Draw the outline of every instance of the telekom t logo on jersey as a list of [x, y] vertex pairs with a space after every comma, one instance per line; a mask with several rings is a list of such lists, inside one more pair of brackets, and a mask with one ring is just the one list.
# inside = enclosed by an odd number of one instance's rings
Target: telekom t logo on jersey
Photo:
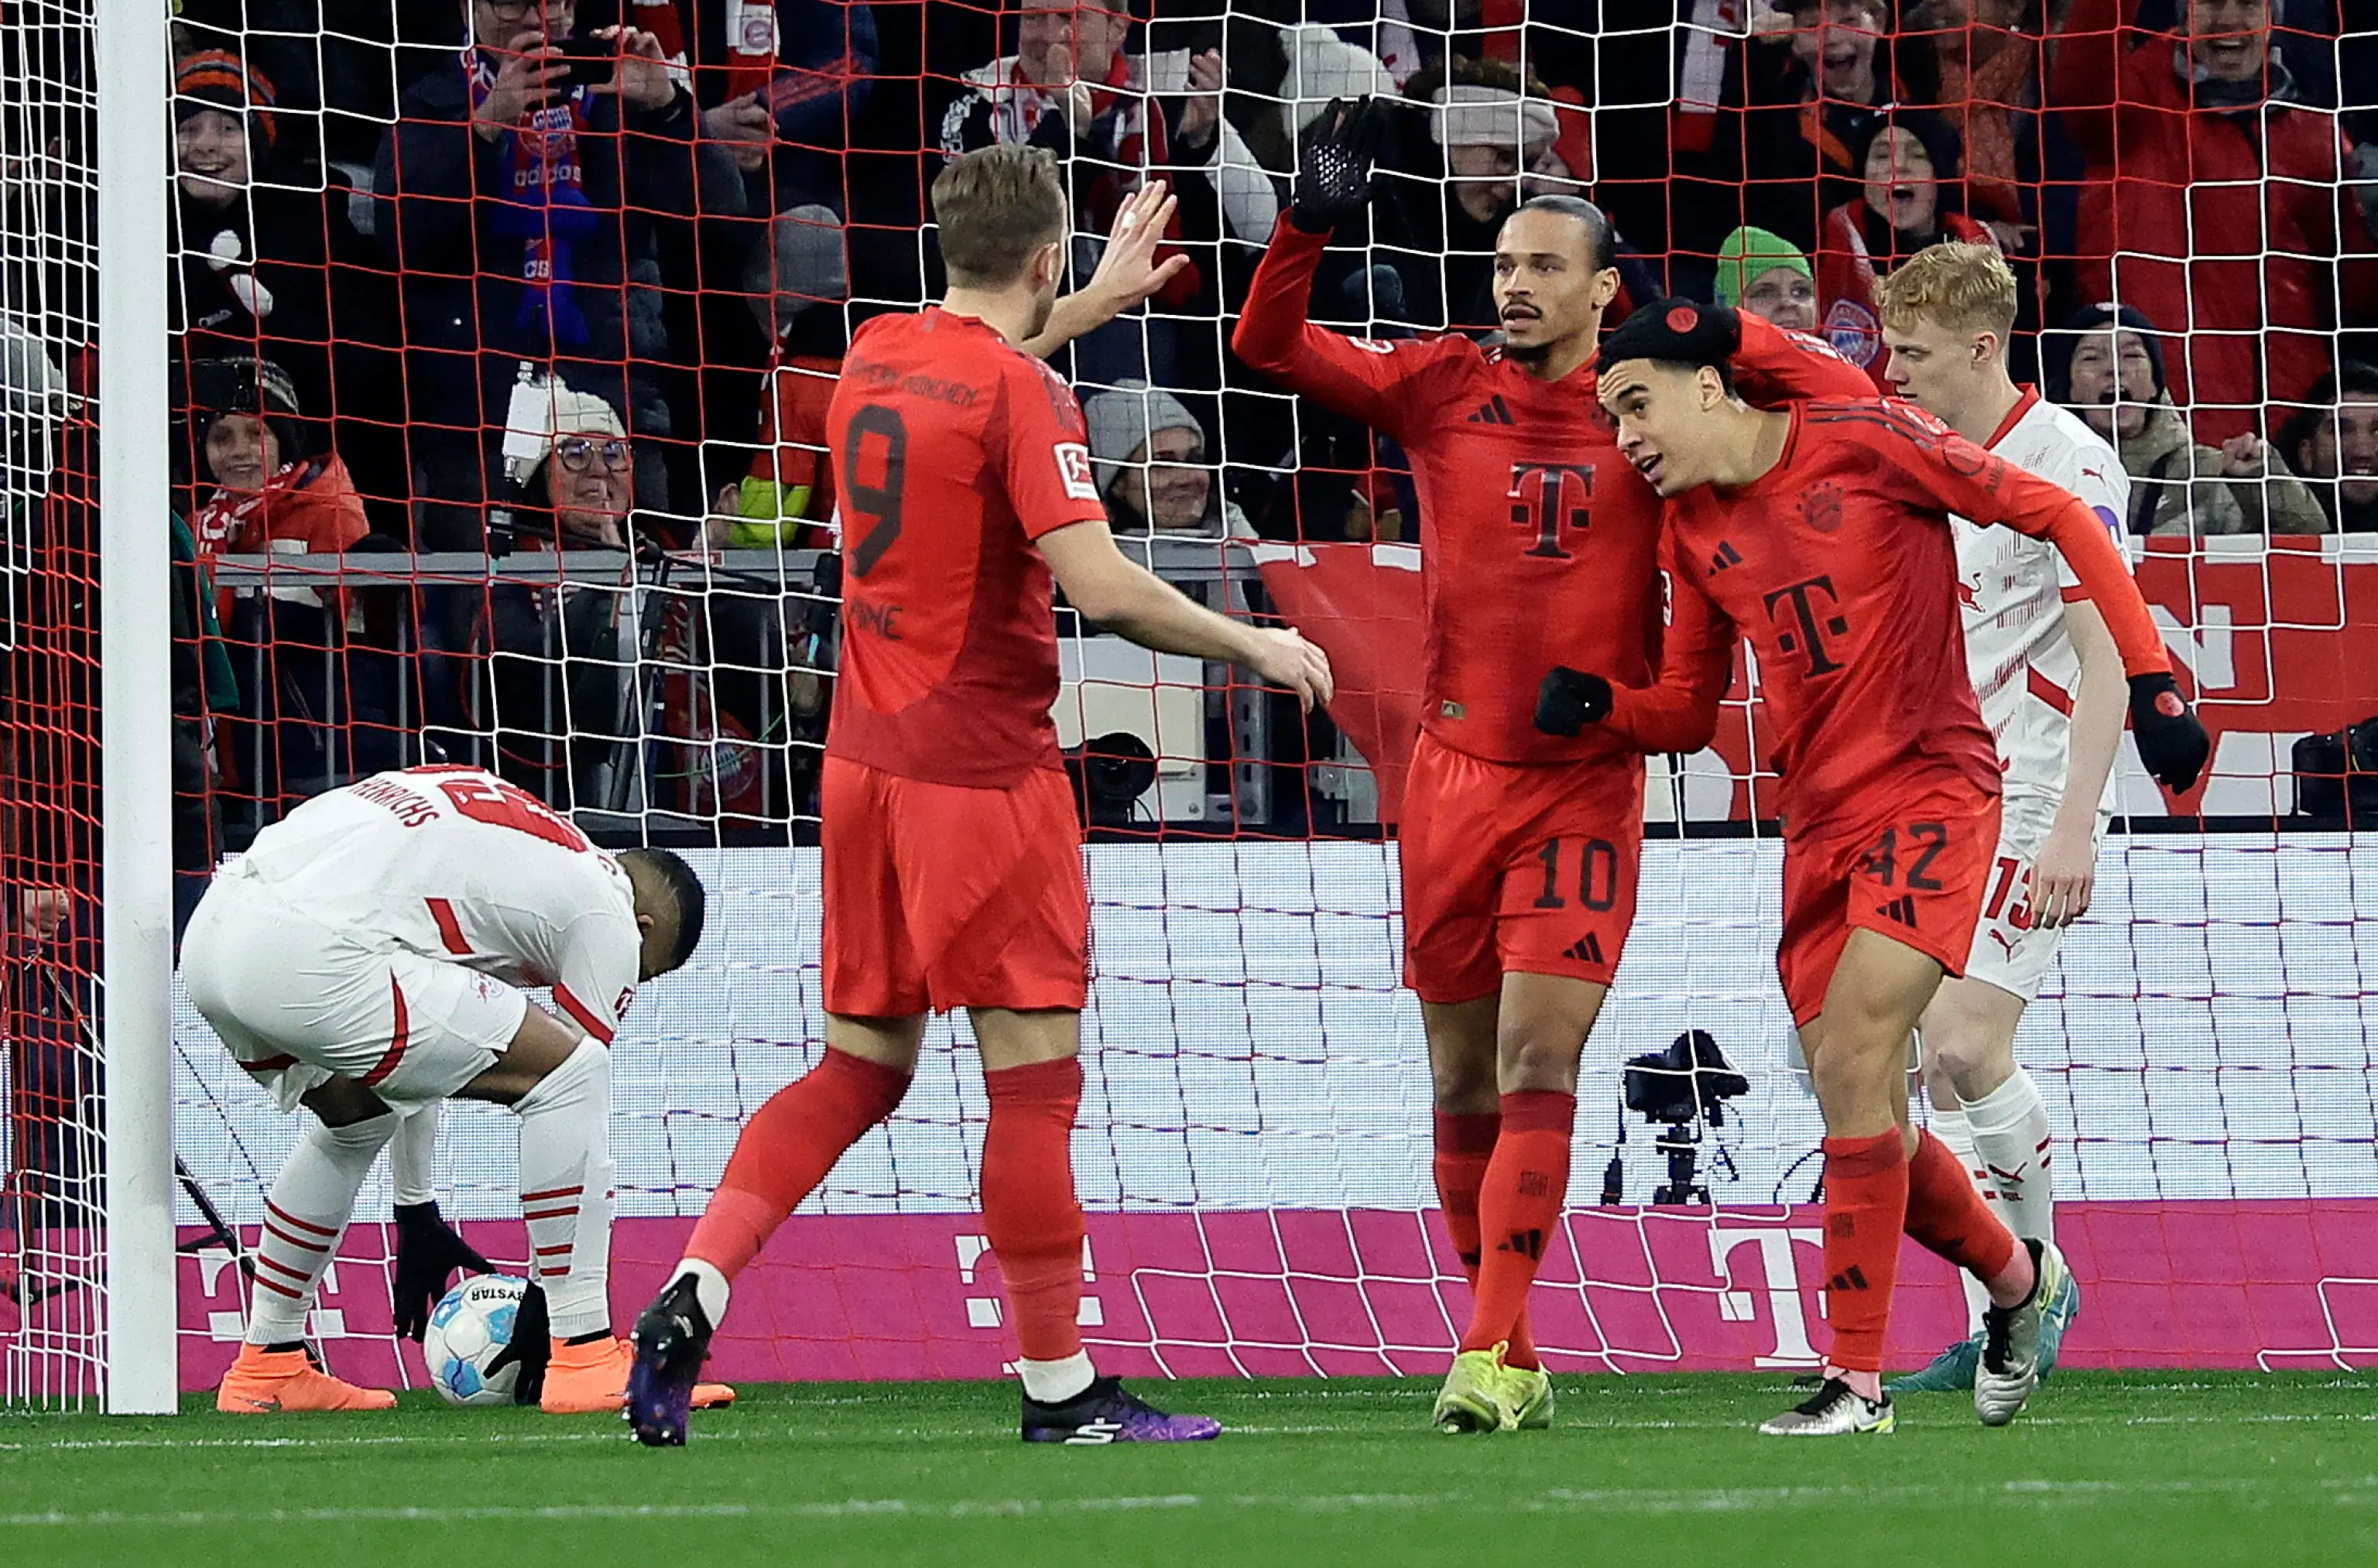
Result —
[[1533, 541], [1526, 555], [1567, 560], [1571, 554], [1560, 545], [1563, 529], [1582, 533], [1590, 525], [1594, 468], [1591, 464], [1514, 462], [1507, 495], [1511, 500], [1510, 520], [1527, 530]]
[[1776, 646], [1785, 653], [1805, 652], [1807, 663], [1802, 674], [1808, 678], [1834, 672], [1844, 666], [1828, 650], [1823, 636], [1845, 637], [1850, 629], [1847, 618], [1832, 611], [1839, 601], [1829, 574], [1796, 582], [1765, 595], [1762, 602], [1772, 622], [1781, 627]]

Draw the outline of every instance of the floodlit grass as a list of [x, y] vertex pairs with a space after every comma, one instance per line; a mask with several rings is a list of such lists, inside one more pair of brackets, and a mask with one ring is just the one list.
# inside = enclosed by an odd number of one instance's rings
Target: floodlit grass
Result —
[[2065, 1372], [2011, 1429], [1982, 1430], [1962, 1395], [1904, 1397], [1895, 1436], [1793, 1442], [1759, 1437], [1753, 1426], [1801, 1395], [1775, 1377], [1559, 1377], [1559, 1422], [1551, 1431], [1451, 1439], [1427, 1425], [1434, 1383], [1418, 1380], [1198, 1382], [1145, 1386], [1159, 1405], [1216, 1414], [1231, 1428], [1218, 1443], [1165, 1448], [1027, 1448], [1016, 1440], [1012, 1384], [751, 1386], [733, 1410], [700, 1415], [688, 1449], [642, 1451], [613, 1418], [450, 1410], [417, 1394], [390, 1415], [226, 1418], [198, 1400], [179, 1420], [0, 1416], [0, 1562], [208, 1565], [388, 1563], [714, 1565], [843, 1563], [1589, 1563], [1664, 1568], [1973, 1562], [2004, 1568], [2378, 1562], [2378, 1376]]

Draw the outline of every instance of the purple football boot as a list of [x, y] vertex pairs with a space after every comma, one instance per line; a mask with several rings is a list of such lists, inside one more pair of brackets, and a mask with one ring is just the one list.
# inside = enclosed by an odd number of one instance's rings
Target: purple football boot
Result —
[[1063, 1403], [1046, 1404], [1024, 1397], [1021, 1433], [1026, 1442], [1091, 1445], [1132, 1442], [1191, 1442], [1210, 1440], [1221, 1433], [1220, 1422], [1207, 1417], [1167, 1415], [1123, 1388], [1116, 1376], [1096, 1378], [1081, 1394]]
[[633, 1333], [636, 1353], [629, 1379], [625, 1413], [638, 1442], [648, 1446], [680, 1446], [686, 1443], [690, 1407], [699, 1371], [704, 1360], [712, 1328], [697, 1299], [694, 1277], [688, 1273], [667, 1287], [639, 1317]]

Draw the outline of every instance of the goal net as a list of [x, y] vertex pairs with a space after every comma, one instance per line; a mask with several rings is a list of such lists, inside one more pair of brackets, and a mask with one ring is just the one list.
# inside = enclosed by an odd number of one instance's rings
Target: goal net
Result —
[[[923, 189], [947, 155], [993, 140], [1035, 140], [1064, 157], [1086, 289], [1120, 203], [1160, 176], [1181, 206], [1165, 240], [1188, 266], [1056, 356], [1082, 395], [1098, 482], [1127, 550], [1235, 614], [1280, 617], [1329, 648], [1341, 692], [1327, 714], [1059, 616], [1065, 683], [1056, 715], [1090, 830], [1094, 982], [1075, 1161], [1090, 1219], [1083, 1323], [1100, 1361], [1128, 1373], [1422, 1372], [1443, 1365], [1469, 1310], [1434, 1206], [1428, 1069], [1401, 947], [1395, 820], [1420, 699], [1422, 519], [1404, 452], [1234, 360], [1228, 342], [1301, 138], [1331, 98], [1397, 103], [1369, 220], [1330, 247], [1310, 308], [1317, 322], [1377, 341], [1492, 325], [1493, 234], [1522, 195], [1581, 194], [1610, 212], [1625, 300], [1737, 298], [1818, 332], [1880, 377], [1870, 285], [1934, 236], [2000, 245], [2024, 301], [2016, 363], [2050, 397], [2096, 411], [2123, 439], [2139, 578], [2217, 744], [2209, 779], [2167, 798], [2125, 748], [2096, 904], [2026, 1017], [2018, 1053], [2047, 1092], [2060, 1229], [2090, 1302], [2065, 1358], [2081, 1366], [2358, 1366], [2378, 1357], [2378, 383], [2367, 152], [2378, 32], [2264, 32], [2249, 99], [2285, 88], [2269, 168], [2203, 177], [2192, 198], [2074, 62], [2152, 85], [2186, 6], [2075, 2], [2044, 42], [2036, 6], [1746, 0], [185, 0], [172, 23], [175, 188], [162, 257], [94, 247], [88, 3], [0, 10], [0, 351], [7, 377], [6, 1144], [0, 1144], [0, 1393], [12, 1401], [87, 1398], [98, 1385], [104, 1278], [89, 303], [98, 267], [151, 267], [164, 282], [174, 546], [176, 904], [186, 915], [208, 868], [311, 793], [425, 762], [489, 765], [607, 842], [679, 847], [708, 885], [712, 915], [681, 974], [649, 987], [615, 1053], [615, 1311], [625, 1323], [678, 1255], [740, 1124], [818, 1059], [817, 774], [840, 632], [823, 407], [857, 323], [943, 285]], [[1811, 1366], [1824, 1341], [1813, 1207], [1820, 1128], [1773, 974], [1780, 846], [1754, 669], [1711, 750], [1652, 760], [1640, 909], [1608, 1007], [1585, 1054], [1571, 1193], [1531, 1302], [1547, 1364], [1630, 1371]], [[902, 1109], [835, 1169], [740, 1285], [717, 1369], [730, 1379], [997, 1375], [1015, 1350], [974, 1207], [986, 1106], [963, 1020], [939, 1020]], [[237, 1071], [185, 999], [172, 1038], [183, 1385], [210, 1386], [243, 1333], [263, 1191], [299, 1131]], [[385, 1169], [342, 1243], [309, 1331], [342, 1375], [424, 1381], [418, 1353], [393, 1337]], [[444, 1210], [492, 1259], [523, 1259], [510, 1119], [489, 1107], [448, 1107], [438, 1161]], [[652, 66], [557, 66], [542, 109], [520, 96], [515, 55], [541, 31], [651, 34]], [[1965, 1332], [1946, 1269], [1910, 1251], [1892, 1353], [1909, 1362]], [[1699, 1034], [1739, 1084], [1632, 1060]]]

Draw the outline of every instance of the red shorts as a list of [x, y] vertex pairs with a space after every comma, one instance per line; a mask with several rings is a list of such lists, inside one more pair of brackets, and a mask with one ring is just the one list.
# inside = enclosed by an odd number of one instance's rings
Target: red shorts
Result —
[[1973, 785], [1964, 783], [1929, 790], [1875, 816], [1857, 828], [1785, 841], [1782, 928], [1776, 966], [1796, 1026], [1821, 1015], [1829, 985], [1852, 929], [1867, 928], [1938, 960], [1951, 976], [1962, 976], [1981, 910], [2000, 832], [2000, 800]]
[[1459, 1003], [1495, 993], [1506, 972], [1563, 976], [1607, 985], [1615, 972], [1635, 911], [1642, 828], [1643, 768], [1608, 760], [1523, 766], [1479, 760], [1422, 735], [1418, 738], [1408, 776], [1399, 833], [1407, 986], [1429, 1003]]
[[840, 757], [828, 756], [822, 775], [823, 1006], [829, 1012], [856, 1017], [898, 1017], [965, 1007], [1080, 1011], [1086, 1002], [1088, 964], [1088, 901], [1081, 854], [1081, 832], [1069, 779], [1047, 769], [1009, 788], [968, 788], [896, 776]]

